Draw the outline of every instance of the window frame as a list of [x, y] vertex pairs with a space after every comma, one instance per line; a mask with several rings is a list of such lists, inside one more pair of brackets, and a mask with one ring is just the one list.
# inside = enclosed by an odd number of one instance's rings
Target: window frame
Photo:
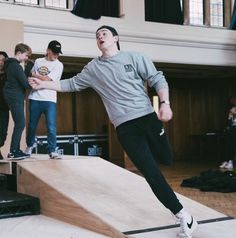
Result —
[[203, 25], [198, 25], [190, 24], [190, 0], [182, 0], [182, 3], [184, 15], [184, 25], [199, 26], [203, 27], [222, 28], [228, 28], [230, 24], [231, 14], [232, 16], [232, 10], [233, 6], [232, 1], [227, 0], [223, 0], [223, 26], [211, 26], [210, 0], [203, 0]]

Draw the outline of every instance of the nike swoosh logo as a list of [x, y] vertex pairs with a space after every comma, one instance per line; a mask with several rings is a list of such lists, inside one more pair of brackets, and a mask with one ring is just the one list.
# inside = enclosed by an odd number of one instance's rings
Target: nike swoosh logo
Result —
[[188, 228], [191, 229], [191, 228], [193, 224], [193, 217], [191, 215], [191, 223], [187, 223]]
[[160, 137], [161, 136], [163, 135], [165, 131], [164, 130], [162, 127], [160, 134], [159, 132]]

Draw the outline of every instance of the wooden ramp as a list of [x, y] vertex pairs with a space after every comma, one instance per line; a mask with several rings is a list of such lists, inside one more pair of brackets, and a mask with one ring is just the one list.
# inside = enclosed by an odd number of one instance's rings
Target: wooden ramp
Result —
[[4, 219], [0, 220], [0, 238], [86, 238], [109, 238], [106, 236], [87, 230], [65, 223], [42, 215], [38, 215], [36, 216], [27, 216], [23, 217], [15, 218]]
[[[67, 156], [66, 159], [58, 160], [43, 160], [31, 159], [22, 161], [17, 163], [17, 171], [18, 191], [20, 192], [39, 197], [41, 202], [41, 211], [44, 215], [111, 237], [117, 238], [124, 237], [123, 233], [135, 237], [141, 237], [145, 238], [154, 233], [154, 237], [159, 237], [172, 238], [176, 231], [175, 221], [171, 214], [155, 197], [146, 182], [142, 177], [130, 172], [102, 159], [94, 157], [77, 157], [77, 160]], [[229, 224], [228, 222], [235, 223], [235, 220], [231, 220], [223, 214], [178, 194], [178, 197], [188, 211], [199, 221], [205, 222], [200, 225], [202, 233], [206, 230], [207, 235], [209, 227], [219, 224]], [[226, 238], [227, 229], [221, 228], [221, 237]], [[209, 238], [209, 235], [203, 236], [195, 236], [193, 237]], [[234, 238], [236, 235], [236, 228], [234, 232]], [[217, 223], [216, 220], [224, 220]]]
[[[236, 221], [235, 219], [233, 220], [214, 222], [212, 222], [204, 224], [199, 225], [197, 229], [193, 234], [193, 238], [235, 238], [236, 234]], [[164, 229], [159, 231], [147, 232], [140, 233], [135, 235], [136, 238], [175, 238], [178, 231], [178, 230], [179, 229], [176, 228], [172, 229]]]

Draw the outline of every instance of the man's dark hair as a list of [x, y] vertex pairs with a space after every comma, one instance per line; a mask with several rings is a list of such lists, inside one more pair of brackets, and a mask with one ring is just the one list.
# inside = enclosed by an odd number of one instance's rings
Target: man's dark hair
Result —
[[6, 52], [4, 51], [0, 51], [0, 55], [2, 55], [6, 58], [8, 58], [8, 56]]
[[[112, 27], [107, 25], [104, 25], [100, 27], [96, 30], [96, 34], [100, 29], [107, 29], [111, 32], [113, 36], [119, 36], [118, 33], [115, 28]], [[117, 45], [118, 50], [120, 50], [119, 40], [118, 38]]]

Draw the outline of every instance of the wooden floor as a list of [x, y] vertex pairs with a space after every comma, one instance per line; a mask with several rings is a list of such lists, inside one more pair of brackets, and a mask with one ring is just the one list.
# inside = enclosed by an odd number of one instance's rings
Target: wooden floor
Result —
[[[200, 161], [194, 160], [196, 161], [185, 162], [187, 161], [181, 162], [175, 162], [174, 166], [170, 167], [165, 166], [161, 166], [161, 169], [167, 180], [175, 192], [179, 193], [187, 197], [203, 204], [226, 215], [236, 218], [236, 193], [230, 193], [208, 192], [203, 192], [197, 189], [182, 187], [180, 185], [184, 179], [189, 178], [195, 176], [199, 176], [201, 172], [205, 171], [209, 169], [218, 169], [218, 163], [213, 161]], [[133, 170], [134, 173], [138, 171]]]

